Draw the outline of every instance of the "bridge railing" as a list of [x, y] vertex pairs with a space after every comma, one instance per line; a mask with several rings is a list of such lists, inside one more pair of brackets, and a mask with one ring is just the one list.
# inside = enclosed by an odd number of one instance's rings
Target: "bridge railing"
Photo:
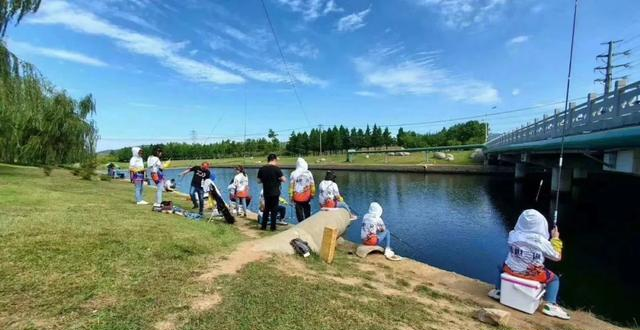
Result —
[[545, 115], [542, 119], [535, 119], [533, 123], [507, 133], [503, 134], [487, 143], [487, 148], [542, 140], [561, 137], [563, 133], [564, 126], [564, 136], [582, 134], [633, 125], [640, 125], [640, 81], [627, 85], [624, 80], [616, 81], [614, 91], [598, 97], [591, 93], [587, 96], [587, 102], [577, 105], [571, 102], [567, 111], [554, 110], [553, 114], [549, 116]]

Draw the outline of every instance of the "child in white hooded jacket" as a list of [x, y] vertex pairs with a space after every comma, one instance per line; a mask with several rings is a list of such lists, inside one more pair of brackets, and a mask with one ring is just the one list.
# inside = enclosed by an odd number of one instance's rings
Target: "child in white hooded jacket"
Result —
[[[544, 266], [545, 257], [554, 261], [561, 261], [563, 244], [557, 227], [552, 230], [550, 239], [547, 220], [541, 213], [533, 209], [526, 209], [519, 217], [514, 229], [509, 234], [508, 238], [509, 252], [501, 272], [546, 284], [545, 303], [542, 312], [546, 315], [568, 320], [569, 316], [557, 303], [557, 298], [560, 282], [558, 277]], [[495, 299], [500, 299], [500, 291], [501, 279], [499, 278], [494, 289], [489, 292], [489, 296]]]
[[308, 163], [302, 158], [298, 158], [296, 162], [296, 169], [291, 173], [290, 177], [289, 194], [291, 199], [295, 204], [295, 211], [298, 222], [302, 222], [311, 215], [311, 210], [310, 201], [315, 197], [315, 182], [312, 174], [308, 169]]
[[368, 213], [364, 215], [361, 230], [361, 238], [364, 245], [378, 245], [385, 248], [384, 254], [387, 259], [397, 261], [402, 259], [394, 253], [391, 248], [391, 234], [387, 229], [383, 220], [381, 217], [383, 210], [379, 203], [373, 201], [370, 205]]

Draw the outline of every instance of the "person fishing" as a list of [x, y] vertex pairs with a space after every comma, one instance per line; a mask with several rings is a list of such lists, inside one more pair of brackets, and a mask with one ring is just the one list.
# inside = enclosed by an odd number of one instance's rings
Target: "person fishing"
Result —
[[240, 217], [240, 209], [243, 208], [243, 213], [246, 218], [247, 214], [247, 210], [249, 194], [249, 182], [248, 177], [243, 166], [239, 164], [235, 169], [235, 175], [232, 183], [236, 201], [236, 215]]
[[[279, 197], [279, 203], [276, 209], [277, 213], [277, 223], [281, 225], [287, 225], [286, 216], [286, 211], [288, 203], [286, 199]], [[264, 210], [265, 204], [264, 193], [262, 189], [260, 193], [259, 206], [258, 223], [262, 225], [262, 219], [263, 219], [261, 214]]]
[[[500, 273], [504, 272], [514, 276], [535, 281], [546, 284], [545, 303], [542, 310], [543, 314], [569, 321], [570, 317], [557, 303], [557, 299], [560, 283], [558, 276], [544, 266], [545, 258], [555, 261], [561, 261], [562, 255], [563, 243], [560, 238], [560, 234], [557, 226], [552, 230], [550, 239], [547, 220], [539, 211], [532, 209], [527, 209], [521, 213], [514, 228], [509, 234], [508, 238], [509, 252]], [[501, 280], [499, 275], [495, 289], [491, 290], [488, 295], [492, 298], [499, 300]]]
[[130, 180], [135, 186], [135, 199], [137, 205], [147, 205], [148, 203], [143, 200], [143, 189], [145, 177], [145, 169], [144, 162], [143, 158], [144, 152], [140, 147], [132, 147], [132, 156], [129, 163]]
[[267, 156], [268, 164], [260, 168], [257, 175], [258, 180], [263, 186], [265, 205], [263, 213], [263, 220], [261, 226], [261, 230], [266, 230], [267, 223], [270, 222], [270, 231], [276, 231], [277, 209], [281, 192], [281, 184], [287, 181], [278, 165], [278, 159], [277, 155], [272, 153]]
[[193, 208], [199, 208], [199, 214], [202, 215], [204, 206], [204, 181], [209, 178], [213, 181], [215, 181], [215, 174], [211, 173], [210, 169], [210, 165], [208, 162], [204, 162], [199, 166], [194, 166], [185, 170], [179, 174], [181, 178], [188, 173], [192, 172], [194, 173], [192, 178], [190, 190], [190, 194], [191, 200], [193, 204]]
[[165, 183], [163, 172], [164, 168], [163, 162], [161, 160], [163, 153], [162, 149], [160, 147], [156, 147], [153, 151], [152, 155], [148, 157], [147, 161], [147, 165], [149, 169], [150, 175], [152, 180], [156, 186], [156, 200], [153, 206], [161, 206], [163, 195]]
[[384, 256], [389, 260], [395, 261], [402, 260], [402, 257], [395, 254], [391, 247], [391, 234], [387, 229], [382, 217], [383, 210], [380, 204], [376, 202], [371, 202], [368, 213], [364, 215], [361, 230], [361, 238], [364, 245], [374, 246], [377, 245], [384, 247]]
[[175, 179], [171, 179], [169, 180], [165, 180], [164, 187], [165, 192], [173, 192], [176, 190], [177, 184]]
[[116, 170], [115, 172], [116, 165], [112, 162], [110, 162], [107, 166], [107, 175], [112, 178], [115, 178], [116, 176]]
[[351, 216], [352, 221], [357, 218], [352, 212], [348, 205], [344, 202], [344, 198], [340, 193], [337, 183], [335, 182], [336, 178], [335, 173], [331, 171], [327, 171], [325, 175], [325, 179], [321, 181], [318, 188], [319, 192], [318, 199], [319, 197], [319, 203], [321, 208], [343, 208], [347, 210]]
[[295, 206], [295, 211], [298, 222], [302, 222], [311, 215], [311, 210], [310, 201], [315, 197], [315, 182], [312, 174], [308, 169], [308, 163], [302, 158], [298, 158], [296, 162], [296, 169], [291, 173], [290, 178], [289, 195]]

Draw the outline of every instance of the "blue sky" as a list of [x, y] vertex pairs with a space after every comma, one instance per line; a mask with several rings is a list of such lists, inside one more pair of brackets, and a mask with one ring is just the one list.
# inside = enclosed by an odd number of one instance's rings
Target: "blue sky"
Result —
[[[277, 129], [285, 140], [290, 130], [325, 125], [363, 126], [375, 123], [384, 125], [445, 120], [550, 103], [564, 99], [573, 0], [407, 0], [385, 1], [343, 0], [264, 0], [288, 65], [284, 66], [260, 1], [132, 0], [77, 1], [44, 0], [40, 11], [8, 31], [6, 41], [13, 53], [35, 64], [54, 84], [77, 97], [91, 92], [98, 102], [96, 119], [101, 137], [98, 150], [153, 142], [190, 141], [194, 129], [199, 142], [217, 141], [224, 137], [241, 140], [245, 127], [251, 138], [265, 135], [269, 128]], [[605, 50], [600, 42], [624, 38], [618, 49], [635, 48], [630, 56], [617, 58], [620, 63], [640, 60], [640, 21], [637, 17], [640, 3], [634, 0], [582, 0], [579, 7], [573, 81], [571, 97], [583, 97], [590, 91], [602, 92], [602, 86], [593, 82], [597, 55]], [[494, 131], [504, 131], [553, 110], [553, 105], [507, 115], [488, 117]], [[457, 121], [406, 126], [421, 132], [434, 131]], [[639, 80], [640, 71], [633, 67], [620, 72], [630, 74], [630, 80]], [[290, 84], [292, 76], [301, 100], [300, 106]]]

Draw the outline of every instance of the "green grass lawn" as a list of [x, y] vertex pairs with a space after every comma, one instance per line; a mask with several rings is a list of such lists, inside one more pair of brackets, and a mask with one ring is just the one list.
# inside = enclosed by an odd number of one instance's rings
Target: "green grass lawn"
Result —
[[[0, 329], [158, 329], [162, 330], [237, 329], [332, 329], [359, 330], [382, 329], [496, 329], [475, 321], [473, 315], [480, 306], [477, 301], [450, 293], [446, 285], [434, 284], [428, 274], [394, 269], [392, 264], [371, 264], [338, 249], [334, 264], [328, 265], [315, 256], [305, 259], [294, 256], [273, 256], [261, 261], [246, 264], [239, 272], [221, 276], [210, 282], [198, 278], [220, 268], [227, 262], [238, 262], [246, 259], [229, 259], [230, 252], [241, 250], [239, 243], [250, 238], [240, 233], [254, 229], [220, 223], [193, 222], [178, 216], [150, 212], [150, 206], [138, 206], [133, 203], [133, 185], [120, 182], [84, 181], [65, 170], [57, 169], [49, 178], [38, 168], [0, 165], [0, 316]], [[552, 319], [545, 327], [534, 325], [528, 329], [559, 329]], [[146, 199], [151, 201], [154, 190], [146, 188]], [[533, 320], [527, 319], [518, 324], [529, 324]], [[180, 205], [181, 198], [171, 198]]]
[[[84, 181], [64, 170], [56, 170], [47, 178], [40, 169], [0, 165], [0, 293], [0, 328], [35, 329], [51, 328], [60, 329], [145, 329], [166, 314], [184, 309], [184, 298], [196, 287], [192, 280], [194, 270], [202, 267], [211, 259], [228, 253], [243, 238], [234, 227], [223, 224], [196, 223], [174, 215], [161, 214], [150, 211], [151, 206], [138, 206], [133, 203], [133, 185], [113, 182]], [[146, 201], [152, 200], [153, 189], [146, 189]]]
[[[314, 164], [333, 165], [347, 165], [351, 164], [356, 165], [409, 165], [426, 164], [427, 160], [424, 152], [415, 152], [408, 156], [390, 156], [385, 153], [371, 153], [368, 158], [363, 154], [356, 154], [353, 159], [353, 163], [346, 162], [346, 154], [318, 156], [308, 156], [304, 157], [312, 168]], [[470, 157], [471, 151], [453, 151], [454, 161], [439, 160], [434, 158], [434, 154], [430, 151], [429, 156], [428, 164], [445, 165], [474, 165], [479, 163], [473, 161]], [[206, 159], [214, 165], [232, 166], [242, 164], [259, 165], [259, 162], [266, 163], [266, 157], [250, 157], [246, 158], [234, 158]], [[186, 167], [200, 164], [203, 160], [172, 160], [172, 167]], [[297, 157], [284, 156], [280, 158], [280, 164], [285, 165], [294, 165]], [[128, 168], [128, 163], [116, 163], [123, 169]], [[106, 162], [102, 164], [102, 168], [106, 168]], [[325, 161], [319, 161], [324, 157]]]

